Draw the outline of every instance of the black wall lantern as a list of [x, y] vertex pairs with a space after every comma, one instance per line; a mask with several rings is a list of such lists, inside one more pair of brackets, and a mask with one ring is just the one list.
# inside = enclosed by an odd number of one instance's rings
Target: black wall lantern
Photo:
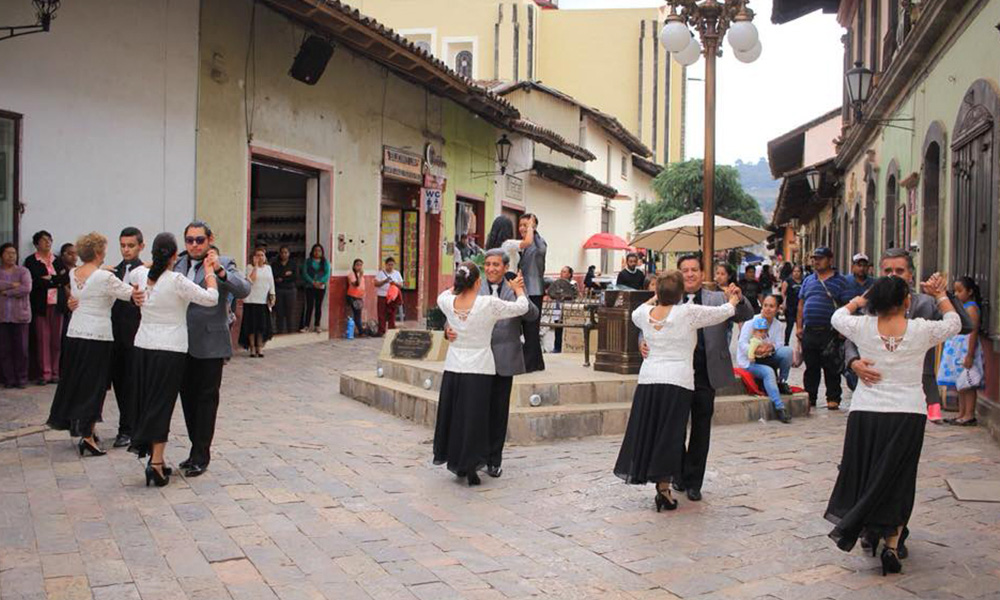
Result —
[[37, 18], [37, 23], [32, 25], [10, 26], [0, 26], [0, 41], [12, 38], [30, 34], [50, 31], [51, 22], [55, 17], [55, 13], [60, 6], [61, 0], [32, 0], [32, 5], [34, 6]]
[[508, 139], [506, 133], [496, 142], [497, 155], [497, 159], [500, 166], [500, 173], [505, 175], [508, 166], [510, 153], [511, 152], [512, 144], [510, 140]]

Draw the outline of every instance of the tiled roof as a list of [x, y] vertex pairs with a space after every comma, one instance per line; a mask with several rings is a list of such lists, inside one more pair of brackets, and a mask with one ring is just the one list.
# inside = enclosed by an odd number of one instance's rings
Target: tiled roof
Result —
[[585, 148], [569, 142], [559, 134], [523, 118], [514, 120], [510, 124], [510, 130], [547, 146], [570, 157], [583, 161], [591, 161], [596, 159], [595, 155]]
[[663, 166], [653, 161], [646, 159], [638, 155], [634, 154], [632, 156], [632, 163], [634, 167], [654, 178], [665, 168]]
[[614, 198], [619, 194], [616, 189], [599, 181], [591, 175], [579, 170], [555, 165], [541, 161], [535, 160], [533, 164], [533, 171], [538, 176], [580, 191], [589, 192], [608, 198]]

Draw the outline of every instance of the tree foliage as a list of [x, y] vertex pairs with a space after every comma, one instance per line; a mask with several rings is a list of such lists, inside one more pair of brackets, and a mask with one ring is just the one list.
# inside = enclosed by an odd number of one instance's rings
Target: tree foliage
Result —
[[[668, 221], [702, 209], [704, 188], [703, 162], [700, 158], [670, 164], [653, 180], [653, 187], [658, 199], [653, 202], [640, 202], [635, 211], [635, 221], [636, 231], [643, 231]], [[715, 176], [715, 214], [758, 227], [765, 227], [765, 221], [757, 201], [743, 189], [737, 169], [731, 166], [717, 165]]]

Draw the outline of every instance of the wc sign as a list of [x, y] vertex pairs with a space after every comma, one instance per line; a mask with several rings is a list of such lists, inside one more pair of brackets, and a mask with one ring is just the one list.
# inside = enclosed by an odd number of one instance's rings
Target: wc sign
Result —
[[441, 210], [443, 190], [435, 189], [423, 188], [422, 191], [424, 208], [427, 214], [440, 214]]

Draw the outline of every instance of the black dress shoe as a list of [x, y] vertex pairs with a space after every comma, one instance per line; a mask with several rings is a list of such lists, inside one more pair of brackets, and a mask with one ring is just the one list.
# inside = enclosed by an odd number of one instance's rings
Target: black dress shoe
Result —
[[123, 434], [118, 434], [115, 439], [113, 443], [113, 448], [119, 448], [128, 446], [131, 444], [131, 440], [130, 436]]
[[678, 492], [683, 492], [687, 489], [686, 488], [683, 483], [675, 482], [671, 483], [673, 489]]
[[782, 423], [787, 424], [791, 422], [791, 418], [788, 413], [786, 409], [777, 409], [776, 412], [777, 419]]
[[686, 492], [688, 499], [692, 501], [702, 501], [702, 495], [700, 490], [688, 489]]
[[178, 467], [185, 470], [191, 468], [193, 464], [191, 459], [189, 458], [179, 463]]
[[498, 466], [493, 466], [491, 465], [487, 467], [487, 471], [488, 475], [494, 478], [499, 478], [502, 474], [502, 467]]
[[203, 474], [207, 471], [207, 466], [199, 465], [190, 465], [185, 471], [185, 477], [197, 477]]

